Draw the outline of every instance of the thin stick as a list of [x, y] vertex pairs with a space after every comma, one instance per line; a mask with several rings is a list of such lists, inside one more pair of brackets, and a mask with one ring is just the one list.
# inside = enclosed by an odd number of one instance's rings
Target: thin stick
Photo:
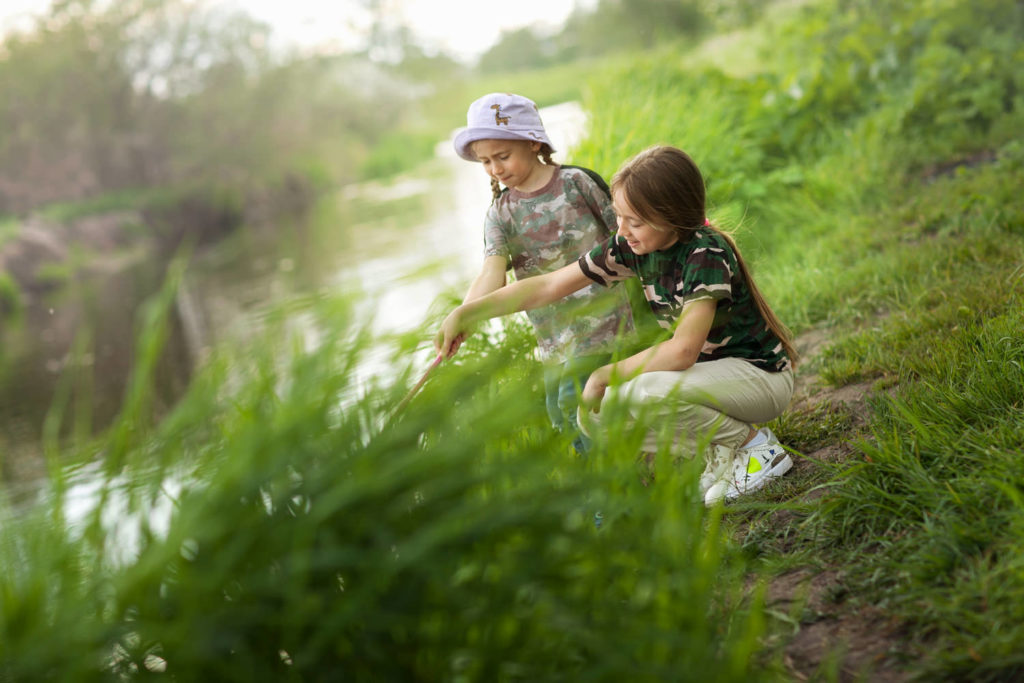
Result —
[[392, 418], [402, 411], [405, 407], [422, 387], [425, 383], [431, 373], [443, 360], [443, 353], [439, 352], [433, 363], [429, 366], [423, 375], [419, 380], [406, 395], [398, 405], [392, 414]]

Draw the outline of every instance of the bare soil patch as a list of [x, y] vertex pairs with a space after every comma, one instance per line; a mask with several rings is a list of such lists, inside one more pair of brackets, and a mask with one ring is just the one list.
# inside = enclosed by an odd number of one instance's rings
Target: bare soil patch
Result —
[[783, 661], [789, 674], [796, 681], [815, 680], [827, 670], [837, 671], [840, 681], [868, 681], [884, 683], [898, 683], [909, 679], [893, 655], [894, 647], [903, 639], [902, 626], [877, 608], [858, 604], [847, 599], [841, 571], [833, 568], [817, 571], [798, 569], [776, 577], [768, 588], [766, 608], [794, 616], [795, 632], [784, 649]]
[[[877, 608], [852, 599], [844, 584], [844, 567], [825, 565], [793, 569], [770, 579], [765, 598], [766, 607], [774, 613], [788, 615], [792, 628], [783, 650], [783, 661], [790, 676], [796, 681], [817, 680], [827, 671], [838, 672], [838, 680], [895, 683], [910, 679], [898, 657], [905, 634], [902, 625]], [[845, 437], [817, 445], [794, 460], [794, 468], [786, 477], [790, 486], [809, 485], [795, 497], [803, 503], [827, 497], [827, 489], [816, 487], [810, 483], [821, 479], [820, 469], [827, 464], [845, 462], [858, 453], [853, 443], [862, 435], [870, 413], [871, 381], [839, 387], [826, 386], [812, 369], [798, 371], [796, 391], [790, 412], [813, 420], [821, 416], [842, 414]], [[812, 330], [796, 338], [796, 345], [802, 356], [802, 368], [812, 368], [828, 341], [827, 331]], [[804, 516], [787, 508], [770, 513], [770, 526], [781, 530], [800, 521]], [[792, 541], [784, 540], [780, 547], [783, 553]], [[783, 530], [779, 538], [789, 537]]]

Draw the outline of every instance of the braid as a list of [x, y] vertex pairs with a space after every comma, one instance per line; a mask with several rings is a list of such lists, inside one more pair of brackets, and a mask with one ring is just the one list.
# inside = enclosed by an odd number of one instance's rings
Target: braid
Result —
[[539, 154], [542, 160], [545, 165], [556, 165], [552, 158], [552, 150], [550, 146], [546, 143], [542, 143], [541, 150], [540, 148]]
[[492, 196], [492, 201], [497, 199], [501, 194], [501, 189], [499, 181], [496, 178], [492, 177], [490, 182], [493, 198]]

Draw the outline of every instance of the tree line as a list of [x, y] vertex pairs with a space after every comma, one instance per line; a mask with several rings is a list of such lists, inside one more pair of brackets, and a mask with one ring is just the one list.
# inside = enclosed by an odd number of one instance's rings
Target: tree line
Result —
[[182, 0], [124, 0], [113, 4], [86, 0], [59, 0], [28, 30], [10, 33], [0, 44], [0, 215], [22, 215], [48, 203], [80, 200], [102, 194], [186, 185], [247, 191], [284, 182], [342, 181], [354, 176], [360, 160], [377, 138], [397, 121], [405, 95], [396, 78], [355, 54], [274, 55], [269, 45], [270, 27], [242, 13], [225, 11]]

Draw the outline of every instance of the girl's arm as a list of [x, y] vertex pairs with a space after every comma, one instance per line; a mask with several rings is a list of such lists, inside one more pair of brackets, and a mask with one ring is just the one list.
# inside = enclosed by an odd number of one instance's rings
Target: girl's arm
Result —
[[500, 255], [490, 255], [485, 258], [479, 273], [471, 285], [464, 299], [463, 303], [479, 298], [499, 289], [506, 285], [506, 267], [507, 263], [505, 257]]
[[450, 358], [458, 348], [457, 340], [466, 336], [474, 325], [486, 319], [535, 308], [552, 303], [594, 282], [583, 273], [576, 261], [554, 271], [517, 281], [486, 295], [464, 303], [455, 309], [446, 317], [434, 340], [435, 350]]
[[605, 392], [613, 376], [623, 381], [631, 379], [643, 372], [666, 371], [679, 371], [687, 369], [695, 364], [706, 341], [714, 319], [717, 303], [714, 299], [702, 299], [686, 303], [672, 337], [621, 361], [598, 368], [590, 376], [582, 393], [582, 402], [597, 412]]
[[[479, 273], [472, 283], [464, 298], [463, 304], [486, 295], [505, 286], [506, 280], [507, 261], [503, 256], [497, 255], [486, 256]], [[457, 338], [451, 350], [452, 355], [466, 338], [462, 336]]]

